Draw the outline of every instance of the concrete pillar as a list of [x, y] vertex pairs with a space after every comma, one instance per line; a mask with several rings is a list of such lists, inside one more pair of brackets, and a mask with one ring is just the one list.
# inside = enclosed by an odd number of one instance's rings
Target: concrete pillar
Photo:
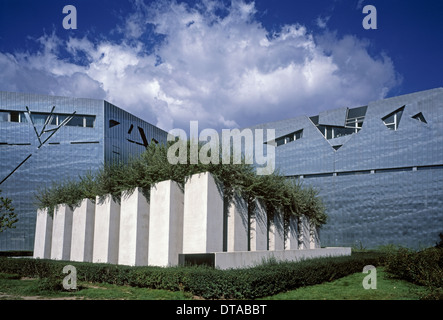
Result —
[[83, 199], [80, 206], [74, 209], [73, 214], [72, 239], [71, 242], [71, 253], [70, 260], [84, 262], [92, 262], [93, 252], [94, 229], [95, 219], [95, 204], [89, 199]]
[[320, 242], [318, 230], [314, 225], [310, 224], [310, 249], [316, 249], [321, 247], [320, 244]]
[[268, 249], [268, 227], [267, 214], [264, 205], [263, 206], [259, 200], [255, 200], [253, 205], [253, 209], [250, 218], [250, 251], [262, 251]]
[[111, 195], [107, 195], [102, 201], [98, 196], [96, 200], [95, 221], [94, 226], [93, 257], [93, 262], [107, 263], [118, 264], [119, 231], [120, 219], [120, 204], [114, 201]]
[[53, 230], [53, 219], [49, 212], [48, 207], [43, 209], [38, 209], [37, 212], [36, 226], [34, 246], [33, 257], [43, 259], [49, 259], [51, 256], [52, 228]]
[[298, 220], [299, 234], [298, 233], [299, 245], [299, 249], [309, 249], [310, 247], [310, 228], [308, 218], [304, 216], [300, 216]]
[[283, 217], [281, 213], [277, 211], [273, 216], [273, 217], [269, 222], [269, 231], [268, 229], [269, 234], [268, 239], [269, 237], [269, 250], [271, 251], [280, 250], [284, 250], [285, 243], [284, 234], [284, 228]]
[[184, 202], [184, 196], [183, 192], [175, 181], [167, 180], [158, 183], [151, 187], [150, 196], [150, 217], [149, 244], [148, 257], [149, 265], [166, 267], [167, 266], [174, 266], [178, 265], [178, 255], [183, 252], [183, 224]]
[[298, 238], [298, 230], [297, 219], [298, 218], [291, 214], [288, 220], [285, 229], [285, 250], [294, 250], [299, 249]]
[[239, 195], [234, 195], [234, 196], [230, 203], [228, 208], [227, 227], [227, 252], [242, 251], [248, 251], [248, 211], [247, 202]]
[[148, 265], [148, 251], [149, 229], [149, 219], [150, 207], [148, 202], [142, 192], [142, 188], [136, 188], [132, 194], [128, 195], [123, 194], [121, 198], [120, 217], [119, 245], [118, 254], [118, 264], [136, 266], [143, 266]]
[[68, 206], [63, 204], [55, 207], [53, 219], [52, 243], [51, 246], [51, 259], [58, 260], [70, 260], [71, 244], [72, 230], [73, 214], [73, 210]]
[[209, 172], [192, 175], [185, 184], [184, 205], [183, 236], [183, 253], [202, 253], [219, 252], [223, 251], [223, 197], [213, 177]]

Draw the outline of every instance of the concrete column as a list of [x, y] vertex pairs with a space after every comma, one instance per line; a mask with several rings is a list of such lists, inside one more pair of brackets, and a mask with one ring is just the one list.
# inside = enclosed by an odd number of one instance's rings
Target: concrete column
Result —
[[300, 216], [298, 220], [299, 233], [298, 237], [299, 241], [299, 249], [309, 249], [310, 247], [310, 228], [308, 218], [304, 216]]
[[53, 230], [53, 219], [49, 212], [48, 207], [43, 209], [38, 209], [37, 212], [36, 226], [34, 246], [33, 257], [43, 259], [49, 259], [51, 256], [52, 228]]
[[223, 251], [223, 197], [213, 177], [209, 172], [192, 175], [185, 185], [184, 204], [183, 237], [183, 253], [202, 253], [219, 252]]
[[228, 208], [227, 227], [227, 252], [242, 251], [248, 251], [248, 211], [247, 202], [239, 195], [234, 195], [234, 196], [230, 203]]
[[52, 240], [51, 249], [51, 259], [58, 260], [70, 260], [71, 244], [72, 231], [73, 213], [72, 209], [68, 206], [63, 204], [56, 206], [54, 211], [53, 222]]
[[310, 225], [310, 249], [316, 249], [321, 247], [320, 244], [320, 242], [318, 230], [316, 227], [311, 224]]
[[269, 250], [271, 251], [280, 250], [284, 250], [285, 241], [284, 238], [284, 227], [282, 214], [280, 212], [276, 212], [273, 217], [269, 222], [269, 231], [268, 229], [269, 235]]
[[183, 192], [175, 181], [167, 180], [158, 183], [151, 187], [150, 196], [150, 216], [149, 244], [148, 257], [149, 265], [166, 267], [167, 266], [174, 266], [178, 265], [178, 255], [183, 252], [183, 224], [184, 202], [184, 196]]
[[73, 214], [72, 239], [71, 242], [71, 253], [70, 260], [84, 262], [92, 262], [93, 252], [94, 229], [95, 219], [95, 204], [89, 199], [83, 199], [80, 206], [74, 209]]
[[111, 195], [107, 195], [102, 201], [98, 196], [96, 200], [95, 221], [94, 226], [93, 257], [93, 262], [108, 263], [117, 264], [118, 260], [119, 233], [120, 217], [120, 205], [112, 199]]
[[120, 225], [118, 259], [118, 264], [136, 266], [148, 265], [148, 251], [149, 229], [149, 221], [150, 207], [148, 202], [142, 192], [142, 188], [136, 188], [132, 194], [128, 195], [122, 194], [120, 212]]
[[289, 218], [288, 223], [285, 229], [285, 250], [294, 250], [299, 249], [298, 240], [298, 233], [297, 218], [293, 215], [292, 214]]
[[250, 251], [262, 251], [268, 249], [268, 227], [267, 216], [265, 208], [259, 200], [255, 200], [253, 205], [254, 207], [252, 213], [250, 217]]

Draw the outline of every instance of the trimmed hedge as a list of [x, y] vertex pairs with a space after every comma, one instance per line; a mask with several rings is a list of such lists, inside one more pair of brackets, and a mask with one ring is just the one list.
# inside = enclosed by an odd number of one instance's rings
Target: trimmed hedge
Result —
[[362, 272], [364, 265], [372, 265], [376, 266], [383, 262], [384, 254], [372, 252], [354, 253], [350, 256], [344, 257], [322, 258], [313, 259], [296, 262], [269, 262], [256, 267], [243, 269], [219, 270], [206, 267], [171, 267], [167, 268], [155, 267], [133, 267], [116, 265], [33, 259], [19, 258], [0, 258], [0, 272], [15, 274], [22, 276], [43, 278], [59, 276], [60, 282], [65, 276], [62, 272], [63, 267], [68, 264], [76, 266], [78, 281], [100, 282], [148, 288], [190, 292], [194, 295], [209, 299], [253, 299], [271, 295], [305, 286], [312, 285], [334, 280], [356, 272]]

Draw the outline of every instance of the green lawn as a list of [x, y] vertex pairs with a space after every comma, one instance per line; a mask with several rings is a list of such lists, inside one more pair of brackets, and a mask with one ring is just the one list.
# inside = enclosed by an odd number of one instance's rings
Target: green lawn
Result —
[[[368, 274], [358, 273], [330, 282], [302, 288], [268, 297], [262, 299], [287, 300], [418, 300], [427, 293], [426, 288], [412, 284], [406, 281], [390, 279], [381, 266], [377, 270], [377, 289], [364, 289], [362, 283], [363, 279]], [[42, 292], [38, 286], [38, 281], [34, 279], [19, 279], [15, 275], [0, 274], [0, 300], [4, 300], [56, 298], [70, 299], [143, 300], [173, 300], [192, 299], [192, 295], [181, 292], [173, 292], [165, 290], [158, 290], [106, 284], [86, 283], [82, 282], [78, 283], [78, 290], [71, 292]]]
[[363, 284], [363, 279], [369, 274], [360, 273], [356, 273], [346, 277], [330, 282], [312, 286], [301, 288], [269, 297], [263, 298], [271, 300], [418, 300], [427, 293], [427, 288], [413, 284], [406, 281], [390, 279], [384, 269], [379, 267], [376, 274], [377, 280], [376, 289], [364, 289]]
[[176, 300], [191, 299], [192, 295], [181, 292], [173, 292], [165, 290], [158, 290], [125, 286], [120, 286], [108, 284], [97, 284], [81, 282], [77, 284], [77, 290], [69, 292], [53, 292], [41, 291], [38, 286], [38, 281], [35, 279], [18, 279], [12, 275], [0, 274], [0, 300], [35, 299], [44, 299], [48, 298], [52, 299], [59, 298], [67, 299], [118, 300]]

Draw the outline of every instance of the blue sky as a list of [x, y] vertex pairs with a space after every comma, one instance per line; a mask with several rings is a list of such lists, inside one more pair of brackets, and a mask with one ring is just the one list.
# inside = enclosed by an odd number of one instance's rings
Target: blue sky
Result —
[[[217, 1], [79, 0], [61, 1], [0, 0], [0, 90], [15, 91], [105, 99], [166, 130], [189, 127], [189, 121], [198, 120], [201, 128], [226, 128], [239, 127], [304, 115], [314, 115], [320, 111], [344, 106], [355, 107], [379, 99], [443, 86], [443, 2], [438, 0], [417, 1], [383, 0], [337, 0]], [[64, 5], [73, 4], [77, 10], [77, 30], [65, 30], [62, 25]], [[362, 25], [364, 5], [373, 5], [377, 10], [377, 30], [365, 30]]]

